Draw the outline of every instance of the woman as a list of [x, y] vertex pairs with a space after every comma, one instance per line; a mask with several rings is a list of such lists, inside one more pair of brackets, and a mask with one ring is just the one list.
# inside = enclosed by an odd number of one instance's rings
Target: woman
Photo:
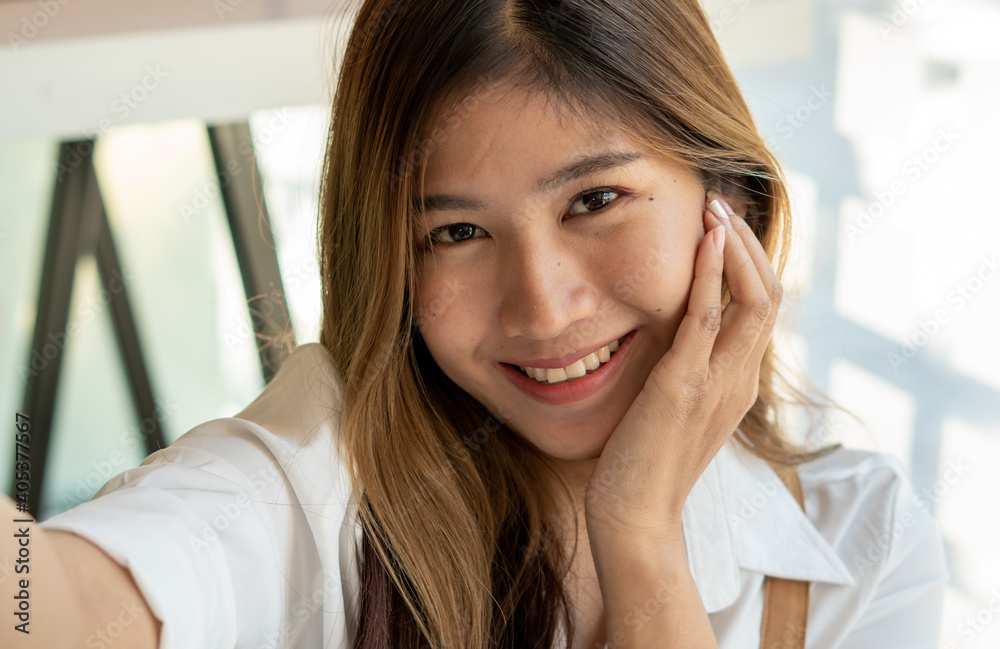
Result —
[[135, 617], [136, 646], [187, 647], [256, 646], [449, 647], [928, 647], [936, 645], [945, 572], [940, 539], [929, 515], [918, 508], [899, 465], [884, 455], [833, 447], [797, 446], [779, 424], [783, 404], [814, 405], [780, 376], [770, 341], [783, 293], [780, 284], [792, 219], [780, 167], [766, 148], [696, 0], [378, 2], [362, 6], [341, 67], [322, 186], [321, 263], [325, 304], [321, 342], [296, 350], [258, 399], [237, 416], [205, 423], [104, 487], [96, 499], [45, 523], [45, 537], [66, 566], [88, 555], [106, 594], [82, 596], [81, 630], [113, 617], [115, 598], [137, 592], [152, 615]]

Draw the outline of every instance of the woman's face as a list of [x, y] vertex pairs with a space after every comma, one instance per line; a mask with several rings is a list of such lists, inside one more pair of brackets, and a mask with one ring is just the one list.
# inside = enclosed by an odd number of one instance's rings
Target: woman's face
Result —
[[[418, 245], [437, 228], [435, 250], [418, 249], [417, 326], [431, 354], [444, 373], [545, 454], [562, 460], [595, 459], [641, 389], [655, 364], [670, 347], [687, 305], [697, 246], [705, 234], [702, 216], [707, 194], [697, 177], [678, 164], [654, 158], [649, 150], [619, 134], [610, 124], [579, 122], [566, 113], [560, 121], [541, 94], [500, 97], [506, 89], [496, 88], [476, 97], [462, 115], [441, 126], [426, 162], [425, 193], [428, 208], [418, 215]], [[520, 373], [517, 365], [565, 366], [634, 331], [633, 337], [590, 377], [544, 385]], [[579, 164], [582, 159], [612, 153], [618, 158]]]

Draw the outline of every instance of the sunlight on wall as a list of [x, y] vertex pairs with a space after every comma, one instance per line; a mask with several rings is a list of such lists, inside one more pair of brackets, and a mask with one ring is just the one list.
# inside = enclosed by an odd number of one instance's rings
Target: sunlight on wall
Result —
[[[944, 647], [1000, 647], [1000, 526], [992, 496], [1000, 490], [996, 468], [1000, 463], [1000, 367], [1000, 342], [993, 333], [1000, 314], [1000, 222], [995, 210], [976, 188], [995, 185], [995, 145], [1000, 139], [994, 108], [1000, 98], [1000, 6], [972, 0], [949, 3], [908, 3], [862, 14], [862, 7], [842, 12], [839, 27], [835, 126], [853, 146], [859, 191], [842, 196], [835, 304], [840, 315], [881, 337], [868, 359], [881, 378], [842, 363], [833, 368], [832, 392], [868, 422], [880, 448], [893, 452], [906, 465], [919, 460], [923, 469], [913, 475], [917, 490], [933, 507], [944, 535], [951, 574], [941, 640]], [[925, 464], [936, 456], [937, 466]]]
[[1000, 491], [1000, 448], [995, 431], [988, 431], [971, 426], [957, 419], [949, 419], [945, 421], [938, 481], [917, 495], [937, 505], [939, 523], [951, 558], [951, 586], [947, 593], [942, 639], [943, 647], [965, 647], [992, 648], [1000, 646], [1000, 553], [1000, 521], [993, 499]]
[[843, 361], [834, 367], [831, 378], [831, 395], [864, 421], [866, 427], [860, 427], [856, 421], [839, 413], [834, 418], [834, 426], [847, 446], [893, 454], [909, 472], [915, 404], [912, 395], [868, 373], [847, 361]]

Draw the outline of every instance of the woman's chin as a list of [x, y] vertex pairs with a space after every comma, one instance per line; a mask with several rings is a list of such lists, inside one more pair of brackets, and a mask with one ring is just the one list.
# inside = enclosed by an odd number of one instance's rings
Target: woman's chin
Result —
[[573, 461], [594, 460], [600, 457], [605, 446], [613, 431], [609, 431], [605, 433], [571, 434], [561, 435], [555, 438], [547, 434], [544, 439], [531, 439], [532, 444], [545, 455], [553, 459], [561, 461]]

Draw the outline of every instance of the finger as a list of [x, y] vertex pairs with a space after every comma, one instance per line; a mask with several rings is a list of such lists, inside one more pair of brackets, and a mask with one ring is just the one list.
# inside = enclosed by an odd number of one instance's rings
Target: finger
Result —
[[770, 314], [770, 298], [762, 282], [757, 268], [743, 240], [718, 202], [714, 201], [709, 206], [718, 217], [726, 217], [728, 223], [724, 265], [724, 272], [731, 299], [724, 312], [712, 358], [713, 364], [721, 364], [724, 370], [743, 368], [756, 344]]
[[678, 328], [669, 352], [676, 367], [681, 368], [685, 375], [696, 374], [707, 374], [709, 361], [722, 320], [721, 285], [723, 273], [723, 252], [720, 247], [729, 245], [726, 239], [724, 227], [720, 225], [710, 230], [703, 239], [698, 249], [693, 280], [688, 301], [688, 308]]
[[[725, 210], [730, 215], [733, 228], [744, 244], [747, 251], [756, 266], [758, 274], [771, 302], [771, 309], [760, 335], [747, 361], [758, 367], [772, 334], [780, 308], [783, 295], [783, 287], [774, 270], [761, 243], [744, 219], [730, 209]], [[725, 209], [729, 207], [724, 200], [720, 202]]]

